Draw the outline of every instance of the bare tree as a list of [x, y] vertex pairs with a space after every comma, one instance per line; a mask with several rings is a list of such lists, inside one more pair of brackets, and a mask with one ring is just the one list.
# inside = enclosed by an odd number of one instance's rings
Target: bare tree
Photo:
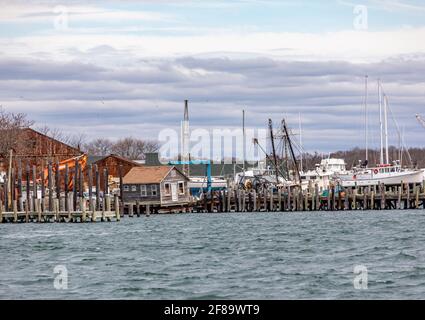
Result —
[[0, 132], [1, 130], [0, 139], [0, 158], [8, 159], [10, 150], [15, 150], [24, 148], [28, 142], [23, 137], [21, 134], [22, 129], [27, 128], [35, 123], [27, 119], [27, 115], [23, 113], [15, 113], [7, 112], [0, 107]]
[[123, 157], [134, 160], [141, 159], [145, 159], [145, 153], [158, 151], [159, 145], [157, 142], [153, 141], [138, 139], [129, 137], [118, 140], [112, 147], [112, 152]]
[[65, 133], [64, 131], [58, 128], [52, 128], [47, 125], [42, 125], [44, 126], [38, 127], [35, 130], [53, 139], [57, 140], [61, 142], [77, 149], [81, 149], [84, 145], [86, 140], [86, 136], [84, 133], [70, 134]]
[[113, 143], [111, 140], [102, 138], [98, 138], [84, 145], [84, 149], [86, 153], [93, 155], [100, 156], [104, 156], [108, 155], [112, 153]]

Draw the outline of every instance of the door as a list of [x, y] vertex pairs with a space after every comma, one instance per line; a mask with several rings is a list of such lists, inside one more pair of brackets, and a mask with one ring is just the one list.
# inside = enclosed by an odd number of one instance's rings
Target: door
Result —
[[178, 201], [178, 195], [177, 191], [178, 193], [177, 183], [172, 183], [171, 186], [171, 191], [172, 201]]

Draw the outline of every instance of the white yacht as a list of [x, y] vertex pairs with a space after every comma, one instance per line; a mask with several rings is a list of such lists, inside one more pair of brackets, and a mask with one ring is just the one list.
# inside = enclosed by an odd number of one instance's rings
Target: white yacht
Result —
[[384, 164], [369, 168], [354, 168], [351, 172], [344, 175], [339, 175], [338, 177], [342, 187], [366, 186], [370, 186], [382, 184], [389, 185], [399, 185], [402, 183], [422, 183], [424, 176], [424, 171], [415, 169], [406, 169], [401, 167], [399, 161], [395, 161], [392, 165]]
[[[352, 170], [348, 173], [338, 175], [338, 179], [343, 187], [364, 186], [370, 186], [382, 184], [387, 185], [399, 185], [402, 183], [422, 183], [424, 179], [424, 171], [422, 170], [409, 168], [403, 168], [399, 160], [393, 161], [391, 164], [389, 158], [388, 135], [388, 98], [383, 92], [380, 80], [378, 80], [379, 112], [380, 138], [380, 164], [373, 167], [367, 167], [368, 159], [367, 154], [365, 165], [357, 167]], [[367, 96], [367, 77], [366, 79], [366, 98]], [[365, 103], [366, 111], [367, 109], [367, 104]], [[368, 150], [367, 144], [365, 149]], [[366, 142], [367, 140], [367, 132], [366, 134]], [[397, 123], [396, 126], [398, 130]]]
[[335, 180], [335, 176], [341, 174], [347, 173], [346, 166], [344, 159], [332, 158], [328, 158], [322, 160], [320, 164], [316, 164], [315, 170], [310, 170], [305, 172], [301, 172], [301, 185], [303, 190], [306, 190], [309, 186], [313, 187], [317, 184], [320, 191], [328, 188], [331, 183]]

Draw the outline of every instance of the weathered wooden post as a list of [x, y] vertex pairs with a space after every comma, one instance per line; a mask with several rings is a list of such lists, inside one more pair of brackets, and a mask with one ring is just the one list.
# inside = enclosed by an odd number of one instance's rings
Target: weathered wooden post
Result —
[[[78, 186], [79, 192], [79, 197], [80, 199], [84, 199], [84, 172], [82, 171], [82, 167], [83, 166], [79, 165], [78, 172], [78, 176], [79, 188]], [[81, 208], [80, 209], [81, 211]]]
[[80, 198], [80, 207], [82, 214], [81, 218], [81, 222], [85, 222], [86, 220], [86, 205], [85, 200], [84, 198]]
[[28, 204], [28, 208], [29, 212], [31, 210], [30, 193], [30, 187], [31, 189], [30, 182], [30, 167], [28, 163], [27, 162], [26, 169], [26, 201]]
[[23, 211], [23, 199], [22, 194], [23, 196], [22, 176], [22, 164], [21, 160], [19, 160], [18, 165], [18, 198], [17, 196], [18, 204], [18, 209], [19, 211]]
[[53, 189], [52, 164], [53, 163], [49, 162], [48, 167], [48, 189], [49, 193], [48, 197], [49, 205], [49, 211], [53, 212]]
[[252, 192], [253, 194], [253, 211], [256, 212], [257, 212], [257, 193], [255, 189], [254, 188]]
[[298, 206], [297, 201], [298, 200], [297, 193], [297, 189], [295, 186], [292, 191], [293, 193], [292, 197], [293, 201], [292, 207], [292, 211], [296, 211], [298, 210]]
[[417, 185], [415, 185], [415, 193], [416, 197], [415, 202], [415, 208], [418, 209], [419, 209], [419, 201], [420, 187]]
[[43, 167], [45, 166], [42, 166], [41, 175], [41, 211], [44, 212], [45, 210], [45, 173]]
[[272, 185], [269, 189], [270, 199], [270, 212], [273, 212], [274, 210], [274, 198], [273, 189]]
[[120, 188], [120, 192], [119, 196], [122, 201], [123, 198], [123, 186], [122, 188], [123, 184], [123, 165], [119, 165], [119, 180]]
[[[30, 202], [26, 201], [25, 204], [25, 222], [28, 223], [29, 221], [29, 216], [30, 206]], [[1, 213], [0, 215], [0, 221], [1, 219]], [[0, 206], [1, 208], [1, 204], [0, 202]]]
[[38, 199], [37, 182], [36, 167], [34, 164], [32, 169], [33, 177], [33, 211], [35, 212], [37, 211], [36, 202], [37, 197]]
[[278, 211], [281, 212], [282, 210], [282, 192], [281, 188], [278, 188]]
[[104, 179], [104, 196], [107, 195], [109, 195], [108, 180], [108, 168], [104, 168], [103, 172], [104, 176], [103, 175]]
[[406, 200], [407, 202], [407, 209], [410, 209], [411, 208], [410, 197], [410, 184], [408, 183], [406, 184], [407, 192]]
[[16, 198], [16, 188], [15, 183], [16, 181], [15, 176], [15, 172], [16, 171], [12, 170], [11, 174], [10, 189], [11, 187], [10, 191], [11, 199], [10, 197], [11, 202], [10, 204], [13, 212], [13, 202]]
[[60, 206], [61, 192], [61, 188], [60, 184], [61, 180], [60, 167], [59, 162], [56, 162], [55, 167], [55, 180], [56, 194], [56, 198], [58, 201], [58, 211], [60, 211]]
[[14, 216], [13, 221], [16, 223], [18, 220], [18, 213], [17, 204], [17, 200], [12, 200], [13, 214], [13, 218]]
[[315, 210], [318, 211], [321, 209], [321, 201], [319, 188], [317, 182], [315, 185]]
[[[120, 216], [121, 218], [120, 212], [119, 197], [116, 193], [114, 197], [114, 201], [115, 213], [116, 221], [120, 221]], [[120, 188], [121, 190], [121, 186], [120, 184]]]
[[327, 209], [328, 211], [331, 210], [331, 195], [333, 187], [334, 186], [329, 186], [328, 190], [327, 199]]
[[99, 169], [97, 165], [97, 164], [94, 165], [95, 169], [96, 187], [96, 209], [94, 210], [100, 210], [100, 176]]
[[42, 216], [41, 203], [41, 199], [37, 199], [39, 198], [35, 199], [35, 204], [37, 205], [35, 205], [38, 218], [38, 222], [41, 223], [42, 221]]
[[5, 175], [4, 178], [4, 200], [5, 200], [4, 204], [5, 208], [5, 212], [8, 212], [9, 206], [9, 186], [8, 175]]
[[363, 197], [363, 210], [367, 210], [368, 208], [368, 195], [370, 192], [370, 188], [369, 185], [366, 189], [366, 187], [364, 188]]
[[304, 199], [304, 210], [306, 211], [310, 211], [309, 204], [309, 192], [310, 191], [306, 190], [303, 195]]
[[69, 190], [68, 186], [69, 182], [69, 167], [67, 163], [65, 166], [64, 183], [64, 187], [65, 205], [64, 210], [67, 211], [69, 211]]
[[59, 222], [60, 222], [60, 199], [57, 198], [53, 200], [54, 211], [55, 213], [56, 221]]
[[381, 194], [381, 210], [384, 210], [385, 208], [385, 184], [381, 183], [379, 187], [379, 190]]
[[221, 191], [222, 195], [222, 206], [221, 204], [222, 208], [222, 212], [226, 212], [226, 201], [227, 203], [226, 199], [227, 201], [226, 196], [226, 190], [223, 190]]
[[79, 168], [78, 170], [79, 165], [78, 161], [76, 158], [74, 168], [73, 187], [73, 210], [76, 211], [77, 209], [77, 201], [78, 193], [77, 195], [79, 182], [78, 178]]
[[70, 194], [69, 193], [67, 201], [68, 203], [68, 218], [70, 222], [72, 218], [72, 211], [76, 210], [75, 209], [73, 206], [73, 196], [74, 195]]
[[91, 163], [88, 167], [88, 185], [89, 191], [88, 189], [89, 195], [89, 211], [92, 212], [93, 210], [93, 203], [92, 199], [93, 195], [93, 182], [92, 169], [92, 165]]

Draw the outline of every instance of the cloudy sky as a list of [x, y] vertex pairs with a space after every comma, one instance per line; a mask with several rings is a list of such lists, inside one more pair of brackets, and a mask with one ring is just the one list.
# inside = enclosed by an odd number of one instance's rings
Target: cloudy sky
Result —
[[[8, 111], [25, 112], [41, 126], [45, 124], [73, 133], [82, 132], [89, 137], [107, 137], [112, 139], [127, 136], [155, 139], [163, 128], [178, 128], [183, 112], [183, 99], [190, 99], [191, 128], [207, 128], [240, 127], [242, 109], [246, 110], [247, 127], [264, 129], [270, 116], [277, 124], [283, 116], [296, 132], [300, 114], [302, 120], [304, 149], [324, 152], [364, 145], [364, 75], [369, 75], [369, 100], [370, 144], [378, 147], [378, 108], [377, 79], [381, 77], [393, 114], [404, 133], [404, 139], [409, 146], [423, 146], [425, 131], [415, 120], [415, 113], [425, 114], [425, 6], [422, 0], [353, 0], [277, 1], [273, 0], [195, 1], [0, 1], [0, 104]], [[397, 143], [396, 131], [390, 118], [390, 142]]]

